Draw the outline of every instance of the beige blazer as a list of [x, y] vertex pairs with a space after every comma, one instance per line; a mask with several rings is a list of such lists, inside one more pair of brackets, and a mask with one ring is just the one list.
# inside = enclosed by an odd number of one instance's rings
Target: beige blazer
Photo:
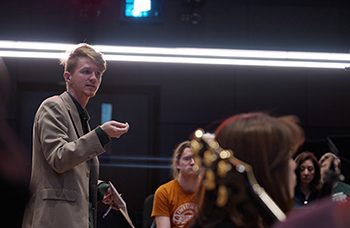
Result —
[[[89, 197], [93, 197], [93, 205], [96, 219], [97, 189], [97, 183], [99, 172], [99, 162], [97, 156], [105, 152], [101, 144], [95, 131], [91, 131], [84, 136], [81, 123], [75, 104], [67, 92], [57, 96], [49, 98], [42, 102], [35, 116], [33, 128], [33, 144], [32, 169], [30, 185], [31, 193], [31, 198], [24, 215], [22, 228], [89, 228]], [[90, 175], [92, 188], [91, 196], [89, 196], [89, 183]]]

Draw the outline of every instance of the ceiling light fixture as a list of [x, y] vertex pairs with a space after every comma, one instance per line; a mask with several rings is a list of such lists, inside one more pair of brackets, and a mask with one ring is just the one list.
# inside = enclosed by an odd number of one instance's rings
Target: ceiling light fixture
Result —
[[[145, 62], [164, 63], [200, 64], [225, 65], [232, 65], [282, 67], [324, 68], [343, 69], [349, 69], [350, 63], [350, 54], [346, 53], [303, 52], [279, 51], [248, 50], [232, 49], [189, 48], [172, 48], [150, 47], [120, 46], [94, 45], [92, 46], [104, 54], [106, 60], [113, 61]], [[0, 41], [0, 57], [37, 58], [59, 59], [65, 57], [65, 51], [74, 48], [76, 44], [65, 44], [59, 43], [37, 42], [9, 41]]]

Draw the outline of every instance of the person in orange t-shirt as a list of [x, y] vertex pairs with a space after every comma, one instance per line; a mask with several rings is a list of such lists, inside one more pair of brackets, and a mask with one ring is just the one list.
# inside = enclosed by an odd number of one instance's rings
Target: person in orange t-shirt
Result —
[[199, 170], [194, 170], [193, 167], [195, 164], [193, 157], [193, 153], [191, 149], [190, 141], [186, 141], [178, 145], [179, 146], [174, 150], [173, 159], [173, 168], [172, 172], [174, 179], [162, 185], [156, 190], [153, 205], [153, 210], [151, 216], [155, 218], [157, 228], [167, 228], [182, 227], [198, 212], [198, 207], [196, 197], [200, 187], [201, 175]]

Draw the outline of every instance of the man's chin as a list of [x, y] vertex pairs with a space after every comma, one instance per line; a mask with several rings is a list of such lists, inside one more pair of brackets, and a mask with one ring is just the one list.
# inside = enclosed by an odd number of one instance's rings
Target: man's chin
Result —
[[96, 94], [96, 92], [87, 92], [86, 95], [90, 98], [94, 97]]
[[188, 173], [192, 175], [199, 175], [200, 174], [200, 170], [195, 171], [193, 170], [189, 170], [189, 172]]

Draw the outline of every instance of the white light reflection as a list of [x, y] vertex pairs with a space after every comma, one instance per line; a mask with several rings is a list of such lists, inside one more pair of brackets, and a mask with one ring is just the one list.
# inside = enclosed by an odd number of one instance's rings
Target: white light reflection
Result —
[[151, 8], [151, 0], [134, 0], [134, 7], [135, 11], [149, 11]]
[[100, 163], [100, 166], [103, 167], [115, 167], [132, 168], [138, 168], [155, 169], [169, 169], [173, 168], [171, 166], [157, 165], [147, 165], [131, 164], [108, 164]]
[[147, 161], [164, 161], [168, 162], [172, 160], [172, 158], [153, 157], [136, 157], [118, 156], [109, 156], [105, 155], [103, 156], [99, 156], [99, 158], [103, 159], [120, 160], [126, 160]]
[[[310, 52], [271, 51], [255, 50], [221, 49], [199, 48], [171, 48], [149, 47], [116, 46], [98, 45], [93, 45], [94, 48], [105, 54], [106, 60], [113, 61], [145, 62], [164, 63], [199, 64], [226, 65], [261, 66], [274, 67], [292, 67], [315, 68], [323, 68], [344, 69], [350, 67], [350, 53], [332, 53]], [[55, 58], [59, 59], [65, 57], [65, 51], [73, 48], [77, 45], [71, 44], [40, 42], [6, 41], [0, 41], [0, 57], [37, 58]]]

